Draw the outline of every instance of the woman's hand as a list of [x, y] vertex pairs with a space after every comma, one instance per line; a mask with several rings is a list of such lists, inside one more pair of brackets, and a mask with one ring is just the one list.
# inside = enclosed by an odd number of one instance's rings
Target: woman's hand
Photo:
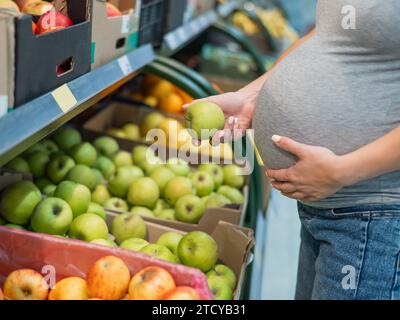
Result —
[[[221, 107], [225, 115], [225, 130], [216, 133], [214, 138], [219, 140], [223, 137], [227, 140], [235, 140], [244, 135], [246, 129], [248, 129], [251, 125], [252, 118], [254, 113], [255, 106], [258, 93], [257, 91], [253, 91], [239, 90], [241, 91], [227, 93], [208, 97], [204, 99], [197, 100], [193, 102], [204, 101], [209, 101], [215, 103]], [[185, 105], [182, 109], [186, 109], [191, 105]]]
[[285, 137], [275, 136], [272, 139], [278, 147], [293, 154], [298, 157], [298, 161], [293, 167], [282, 170], [268, 170], [267, 175], [274, 180], [271, 184], [286, 196], [297, 200], [306, 201], [315, 201], [323, 199], [335, 193], [346, 185], [346, 171], [343, 158], [335, 154], [327, 148], [305, 145]]

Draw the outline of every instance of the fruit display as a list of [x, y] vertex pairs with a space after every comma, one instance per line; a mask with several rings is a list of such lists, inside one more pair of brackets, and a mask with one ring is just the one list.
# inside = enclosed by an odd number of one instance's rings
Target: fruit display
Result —
[[6, 277], [3, 287], [3, 292], [0, 288], [0, 300], [6, 299], [7, 300], [200, 300], [200, 295], [194, 288], [186, 286], [178, 286], [173, 276], [166, 270], [160, 267], [154, 266], [149, 266], [141, 270], [135, 274], [131, 274], [128, 265], [120, 258], [113, 256], [104, 256], [96, 261], [89, 269], [85, 278], [79, 277], [66, 277], [60, 280], [51, 288], [41, 273], [31, 269], [19, 269], [12, 272]]

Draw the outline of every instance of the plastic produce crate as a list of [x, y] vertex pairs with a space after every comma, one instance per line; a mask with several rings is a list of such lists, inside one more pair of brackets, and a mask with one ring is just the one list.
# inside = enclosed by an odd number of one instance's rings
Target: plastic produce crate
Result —
[[139, 31], [139, 46], [147, 44], [151, 44], [155, 47], [159, 47], [161, 44], [163, 39], [164, 29], [166, 10], [166, 0], [143, 0], [141, 6], [140, 16]]

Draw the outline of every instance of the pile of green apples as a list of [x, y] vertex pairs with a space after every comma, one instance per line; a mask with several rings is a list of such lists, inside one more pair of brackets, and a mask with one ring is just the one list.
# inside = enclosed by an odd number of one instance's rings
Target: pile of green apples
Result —
[[48, 139], [33, 146], [22, 155], [9, 162], [6, 167], [22, 172], [27, 172], [33, 175], [35, 184], [43, 195], [65, 199], [69, 197], [73, 199], [73, 211], [75, 216], [87, 212], [89, 203], [92, 211], [101, 212], [99, 205], [109, 210], [120, 212], [130, 211], [139, 215], [163, 219], [176, 220], [187, 223], [198, 224], [206, 209], [233, 204], [241, 205], [245, 200], [241, 190], [245, 182], [241, 167], [234, 165], [220, 166], [216, 164], [202, 164], [194, 171], [185, 160], [174, 158], [164, 162], [147, 146], [138, 144], [131, 152], [121, 150], [116, 140], [105, 135], [95, 139], [92, 143], [83, 141], [80, 132], [69, 127], [58, 130], [52, 139]]

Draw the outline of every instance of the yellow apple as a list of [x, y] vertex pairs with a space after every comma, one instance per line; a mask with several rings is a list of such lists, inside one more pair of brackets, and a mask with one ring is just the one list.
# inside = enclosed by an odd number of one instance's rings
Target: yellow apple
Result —
[[48, 296], [48, 292], [49, 288], [42, 275], [34, 270], [28, 269], [21, 269], [15, 271], [8, 275], [5, 281], [3, 289], [5, 298], [9, 300], [46, 300]]
[[77, 277], [69, 277], [57, 282], [55, 287], [51, 291], [49, 295], [49, 300], [86, 300], [89, 298], [88, 293], [88, 289], [86, 281], [84, 279]]

